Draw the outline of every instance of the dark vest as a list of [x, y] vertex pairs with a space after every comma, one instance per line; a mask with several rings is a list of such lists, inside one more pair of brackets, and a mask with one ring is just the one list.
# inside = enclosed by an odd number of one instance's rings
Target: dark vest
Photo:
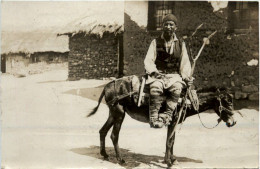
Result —
[[157, 56], [155, 62], [156, 66], [158, 70], [163, 72], [164, 73], [179, 73], [180, 71], [180, 66], [182, 47], [182, 41], [180, 40], [175, 41], [174, 43], [175, 43], [173, 51], [173, 53], [171, 56], [170, 54], [166, 52], [166, 48], [164, 44], [164, 39], [161, 38], [161, 37], [157, 37], [159, 38], [156, 38], [156, 46]]

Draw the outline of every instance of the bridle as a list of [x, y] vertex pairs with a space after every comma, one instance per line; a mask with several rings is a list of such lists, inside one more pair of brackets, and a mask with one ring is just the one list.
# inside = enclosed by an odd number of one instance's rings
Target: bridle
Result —
[[[219, 108], [220, 116], [221, 118], [221, 114], [223, 110], [224, 110], [229, 113], [233, 115], [233, 114], [230, 110], [223, 106], [222, 105], [220, 94], [217, 99], [219, 102]], [[232, 98], [232, 102], [233, 104], [233, 100]], [[233, 110], [233, 105], [232, 108]]]
[[[222, 103], [223, 94], [220, 94], [219, 88], [217, 91], [219, 94], [217, 97], [217, 99], [219, 102], [219, 106], [218, 110], [219, 108], [219, 113], [220, 113], [219, 115], [220, 119], [219, 117], [218, 122], [215, 126], [211, 127], [208, 127], [203, 123], [199, 114], [201, 113], [198, 113], [198, 116], [203, 127], [207, 128], [208, 129], [213, 129], [219, 125], [219, 123], [223, 120], [221, 119], [223, 110], [231, 114], [232, 114], [231, 111], [223, 106]], [[233, 118], [231, 115], [232, 119], [233, 119]], [[233, 99], [232, 102], [233, 104]]]

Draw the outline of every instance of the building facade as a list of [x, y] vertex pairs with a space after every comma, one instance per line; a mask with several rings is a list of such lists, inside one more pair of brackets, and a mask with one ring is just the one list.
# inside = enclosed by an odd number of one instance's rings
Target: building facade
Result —
[[[259, 43], [258, 39], [259, 35], [258, 29], [258, 2], [246, 2], [238, 1], [226, 2], [225, 8], [219, 10], [215, 10], [214, 5], [205, 1], [125, 1], [123, 7], [125, 11], [117, 15], [124, 15], [123, 30], [121, 34], [116, 34], [112, 31], [106, 33], [103, 37], [99, 37], [93, 34], [85, 34], [79, 33], [73, 36], [69, 35], [69, 46], [70, 50], [69, 57], [69, 79], [74, 80], [85, 78], [89, 79], [96, 78], [100, 79], [106, 77], [118, 77], [136, 74], [137, 75], [145, 74], [144, 66], [143, 62], [150, 44], [152, 40], [161, 34], [162, 18], [169, 13], [173, 13], [178, 19], [178, 25], [177, 34], [179, 38], [189, 37], [199, 25], [204, 24], [190, 41], [185, 40], [191, 58], [197, 54], [203, 42], [203, 38], [209, 36], [212, 32], [218, 31], [210, 40], [210, 44], [205, 47], [196, 65], [194, 76], [195, 78], [195, 85], [199, 88], [211, 86], [227, 87], [235, 90], [239, 90], [243, 93], [248, 93], [244, 86], [254, 86], [258, 93], [259, 75], [259, 69], [258, 65], [259, 57]], [[258, 62], [255, 64], [249, 64], [252, 62]]]
[[258, 64], [256, 66], [248, 65], [248, 61], [259, 60], [259, 55], [258, 51], [259, 47], [258, 36], [259, 38], [258, 27], [258, 2], [229, 2], [225, 8], [217, 12], [213, 12], [214, 9], [210, 3], [203, 1], [199, 2], [191, 1], [182, 2], [174, 1], [142, 1], [138, 2], [125, 2], [124, 54], [124, 75], [139, 74], [145, 74], [144, 69], [143, 62], [150, 43], [153, 39], [161, 34], [161, 29], [162, 19], [165, 14], [172, 13], [176, 15], [178, 19], [178, 25], [177, 34], [180, 38], [189, 36], [195, 31], [196, 27], [203, 23], [203, 25], [197, 32], [191, 41], [186, 41], [186, 45], [191, 51], [191, 57], [195, 56], [201, 47], [203, 38], [217, 30], [217, 34], [211, 39], [210, 44], [205, 47], [197, 63], [194, 74], [196, 86], [201, 88], [209, 86], [225, 86], [235, 89], [250, 85], [258, 86], [259, 69]]
[[29, 64], [37, 63], [42, 62], [49, 64], [52, 63], [63, 63], [68, 62], [68, 53], [70, 52], [52, 52], [48, 51], [50, 52], [43, 52], [27, 53], [23, 52], [9, 53], [1, 54], [1, 72], [4, 73], [13, 73], [25, 68], [29, 66]]

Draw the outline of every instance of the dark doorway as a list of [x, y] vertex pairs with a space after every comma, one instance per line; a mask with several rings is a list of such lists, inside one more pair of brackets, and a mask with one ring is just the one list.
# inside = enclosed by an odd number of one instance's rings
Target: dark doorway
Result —
[[1, 71], [2, 73], [6, 73], [6, 56], [5, 55], [1, 55]]
[[259, 12], [258, 5], [259, 7], [258, 2], [254, 2], [238, 1], [240, 2], [235, 1], [232, 1], [228, 2], [228, 14], [229, 32], [232, 33], [236, 31], [236, 30], [240, 30], [241, 31], [249, 29], [250, 27], [257, 31], [259, 30], [258, 20]]

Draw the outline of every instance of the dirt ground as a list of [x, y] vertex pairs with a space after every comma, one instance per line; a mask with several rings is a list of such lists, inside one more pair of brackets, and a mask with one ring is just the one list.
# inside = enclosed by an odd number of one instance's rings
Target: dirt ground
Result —
[[[107, 119], [108, 115], [108, 107], [103, 103], [96, 114], [89, 118], [85, 118], [91, 109], [96, 106], [98, 98], [104, 84], [109, 81], [94, 80], [66, 81], [67, 77], [67, 70], [55, 70], [40, 74], [36, 74], [20, 78], [5, 74], [1, 74], [1, 129], [2, 133], [1, 140], [1, 167], [6, 169], [11, 168], [23, 169], [50, 168], [114, 168], [167, 168], [162, 162], [165, 150], [166, 132], [166, 128], [160, 129], [151, 129], [148, 124], [138, 122], [126, 115], [120, 134], [119, 143], [123, 157], [126, 161], [126, 165], [119, 165], [115, 159], [115, 155], [109, 132], [106, 141], [107, 151], [110, 156], [110, 161], [104, 161], [99, 152], [99, 130]], [[259, 146], [259, 113], [258, 102], [253, 104], [245, 101], [240, 101], [235, 103], [236, 112], [240, 112], [235, 115], [237, 122], [236, 126], [229, 128], [222, 122], [217, 128], [210, 130], [203, 127], [200, 123], [198, 116], [194, 116], [187, 119], [177, 134], [174, 148], [174, 152], [180, 164], [175, 168], [258, 168]], [[203, 121], [207, 126], [214, 126], [217, 122], [218, 116], [209, 112], [200, 114]]]

